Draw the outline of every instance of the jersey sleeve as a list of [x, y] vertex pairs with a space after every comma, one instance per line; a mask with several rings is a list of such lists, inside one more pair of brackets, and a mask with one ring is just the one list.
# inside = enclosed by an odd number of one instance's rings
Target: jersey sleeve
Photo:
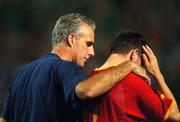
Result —
[[62, 87], [64, 95], [65, 101], [72, 104], [73, 107], [77, 107], [77, 106], [81, 105], [82, 100], [78, 97], [77, 96], [75, 93], [75, 88], [76, 86], [79, 82], [84, 80], [85, 79], [85, 75], [81, 69], [75, 64], [71, 62], [63, 62], [58, 65], [58, 81], [61, 82]]
[[135, 94], [136, 92], [136, 97], [137, 103], [140, 109], [146, 118], [156, 121], [161, 121], [167, 119], [169, 114], [171, 111], [173, 107], [173, 100], [166, 97], [153, 90], [152, 89], [144, 80], [137, 76], [138, 75], [133, 74], [131, 79], [133, 79], [136, 85], [136, 89]]

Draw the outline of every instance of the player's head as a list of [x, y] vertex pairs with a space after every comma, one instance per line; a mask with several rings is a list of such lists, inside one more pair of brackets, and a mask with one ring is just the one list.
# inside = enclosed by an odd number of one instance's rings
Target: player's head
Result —
[[86, 61], [87, 62], [89, 58], [89, 57], [94, 56], [94, 46], [93, 48], [94, 40], [94, 35], [95, 25], [94, 21], [78, 13], [71, 13], [60, 17], [57, 21], [52, 33], [52, 44], [53, 48], [55, 48], [59, 47], [63, 44], [67, 44], [65, 45], [68, 46], [69, 51], [70, 49], [72, 59], [71, 60], [81, 67], [83, 67]]
[[125, 31], [127, 32], [120, 33], [114, 38], [111, 44], [110, 51], [111, 54], [115, 53], [123, 55], [128, 55], [129, 60], [132, 60], [138, 63], [139, 64], [141, 64], [141, 56], [143, 52], [142, 45], [148, 45], [147, 42], [143, 36], [139, 33], [131, 31]]

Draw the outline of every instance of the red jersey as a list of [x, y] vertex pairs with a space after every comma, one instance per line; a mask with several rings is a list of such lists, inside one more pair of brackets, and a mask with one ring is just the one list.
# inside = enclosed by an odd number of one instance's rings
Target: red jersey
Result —
[[[151, 89], [151, 87], [140, 77], [133, 73], [131, 73], [128, 75], [104, 96], [99, 102], [96, 106], [91, 106], [98, 110], [97, 111], [97, 117], [96, 122], [139, 122], [147, 120], [152, 120], [158, 122], [167, 119], [171, 110], [172, 110], [173, 105], [173, 101], [170, 99], [159, 94]], [[89, 112], [85, 118], [85, 122], [92, 122], [93, 120], [93, 113]], [[99, 70], [98, 71], [94, 71], [90, 74], [94, 75], [105, 70]]]

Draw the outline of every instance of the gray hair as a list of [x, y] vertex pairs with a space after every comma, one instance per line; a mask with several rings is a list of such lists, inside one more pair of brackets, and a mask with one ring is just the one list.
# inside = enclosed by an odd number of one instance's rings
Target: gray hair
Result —
[[80, 25], [81, 27], [82, 22], [84, 22], [90, 25], [93, 29], [94, 31], [96, 26], [94, 22], [94, 21], [89, 18], [86, 17], [78, 13], [71, 13], [60, 17], [56, 22], [56, 24], [52, 32], [52, 44], [53, 48], [57, 46], [60, 43], [64, 41], [67, 36], [71, 33], [73, 33], [77, 35], [79, 34], [78, 32], [79, 30]]

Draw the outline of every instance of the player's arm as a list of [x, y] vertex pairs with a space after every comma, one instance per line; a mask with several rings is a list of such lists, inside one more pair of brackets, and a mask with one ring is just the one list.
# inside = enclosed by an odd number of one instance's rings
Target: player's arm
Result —
[[168, 87], [160, 70], [156, 57], [151, 49], [147, 46], [143, 46], [143, 47], [145, 54], [143, 54], [143, 57], [145, 65], [148, 71], [149, 72], [150, 72], [155, 79], [157, 83], [159, 90], [159, 91], [167, 97], [172, 99], [174, 102], [175, 103], [171, 113], [170, 114], [167, 120], [175, 122], [179, 122], [180, 120], [180, 113], [178, 108], [177, 103], [172, 93]]
[[0, 118], [0, 122], [8, 122], [6, 120], [1, 117]]
[[141, 67], [132, 61], [128, 61], [119, 65], [108, 70], [93, 76], [81, 82], [76, 86], [75, 91], [78, 97], [82, 99], [89, 99], [94, 98], [100, 95], [101, 95], [109, 90], [114, 86], [122, 79], [128, 74], [131, 72], [135, 72], [136, 74], [141, 76], [149, 80], [149, 78], [146, 74], [146, 71]]
[[179, 122], [180, 120], [180, 114], [176, 100], [173, 95], [172, 93], [165, 82], [163, 75], [162, 76], [161, 72], [160, 72], [156, 74], [155, 78], [157, 82], [158, 87], [161, 93], [163, 94], [167, 97], [172, 99], [174, 103], [174, 107], [173, 107], [172, 111], [167, 119], [168, 121], [173, 122]]

